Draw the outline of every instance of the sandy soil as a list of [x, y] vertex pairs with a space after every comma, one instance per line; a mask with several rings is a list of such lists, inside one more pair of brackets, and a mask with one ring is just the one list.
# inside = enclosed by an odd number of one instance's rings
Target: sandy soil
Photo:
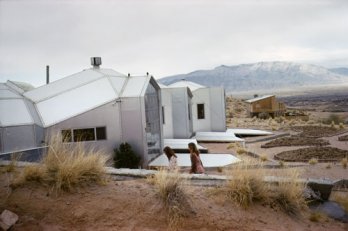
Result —
[[[0, 209], [8, 209], [18, 214], [20, 218], [18, 223], [14, 226], [13, 230], [45, 230], [49, 231], [72, 230], [168, 230], [166, 217], [166, 213], [153, 187], [143, 179], [124, 180], [120, 179], [110, 179], [106, 185], [98, 185], [86, 187], [75, 192], [56, 195], [49, 193], [49, 189], [36, 185], [31, 185], [24, 187], [18, 188], [10, 192], [8, 190], [7, 180], [10, 175], [4, 173], [0, 174], [0, 188], [1, 198]], [[348, 225], [329, 219], [319, 222], [309, 222], [309, 213], [305, 212], [297, 217], [291, 217], [280, 211], [260, 205], [256, 205], [246, 210], [232, 204], [221, 197], [209, 195], [210, 188], [194, 186], [186, 186], [187, 194], [193, 211], [183, 220], [181, 230], [275, 230], [279, 231], [286, 230], [347, 230]]]

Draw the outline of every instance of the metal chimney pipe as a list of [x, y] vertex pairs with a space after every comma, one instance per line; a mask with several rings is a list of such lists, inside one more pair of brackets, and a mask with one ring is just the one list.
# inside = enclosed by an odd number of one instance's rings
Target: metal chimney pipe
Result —
[[49, 65], [47, 65], [46, 68], [46, 84], [49, 84]]

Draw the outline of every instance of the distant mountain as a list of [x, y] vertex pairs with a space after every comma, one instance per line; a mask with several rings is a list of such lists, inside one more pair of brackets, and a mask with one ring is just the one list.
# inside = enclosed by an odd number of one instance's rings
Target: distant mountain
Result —
[[268, 91], [284, 89], [295, 89], [301, 87], [310, 87], [331, 84], [348, 83], [348, 76], [340, 74], [320, 66], [287, 62], [258, 62], [260, 63], [244, 64], [233, 66], [220, 65], [212, 70], [203, 70], [195, 71], [190, 73], [166, 77], [159, 80], [160, 83], [167, 85], [183, 79], [207, 86], [220, 86], [224, 87], [227, 93], [251, 91], [259, 91], [268, 90]]
[[348, 68], [333, 68], [329, 69], [330, 71], [335, 73], [348, 76]]

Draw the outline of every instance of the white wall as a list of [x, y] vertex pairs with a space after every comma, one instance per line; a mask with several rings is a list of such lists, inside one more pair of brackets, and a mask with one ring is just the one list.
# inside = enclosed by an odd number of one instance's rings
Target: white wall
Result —
[[92, 141], [86, 141], [82, 143], [88, 146], [92, 146], [95, 148], [101, 149], [105, 151], [112, 156], [113, 154], [113, 148], [118, 147], [121, 141], [121, 125], [119, 109], [119, 103], [112, 102], [94, 109], [72, 118], [66, 120], [48, 128], [47, 127], [46, 133], [47, 135], [59, 133], [62, 131], [60, 130], [69, 129], [91, 128], [98, 127], [106, 127], [107, 138], [106, 140]]

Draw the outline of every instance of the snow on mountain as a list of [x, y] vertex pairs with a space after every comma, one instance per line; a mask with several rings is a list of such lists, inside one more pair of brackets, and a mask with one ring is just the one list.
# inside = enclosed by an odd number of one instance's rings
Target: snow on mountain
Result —
[[348, 76], [337, 73], [323, 67], [309, 64], [302, 64], [287, 62], [258, 62], [260, 63], [247, 64], [243, 64], [235, 66], [230, 66], [222, 65], [217, 67], [212, 70], [203, 70], [195, 71], [190, 73], [161, 78], [159, 82], [167, 85], [183, 79], [207, 86], [220, 86], [224, 87], [227, 93], [232, 92], [238, 92], [254, 90], [266, 90], [295, 89], [299, 87], [309, 87], [330, 84], [348, 83]]

